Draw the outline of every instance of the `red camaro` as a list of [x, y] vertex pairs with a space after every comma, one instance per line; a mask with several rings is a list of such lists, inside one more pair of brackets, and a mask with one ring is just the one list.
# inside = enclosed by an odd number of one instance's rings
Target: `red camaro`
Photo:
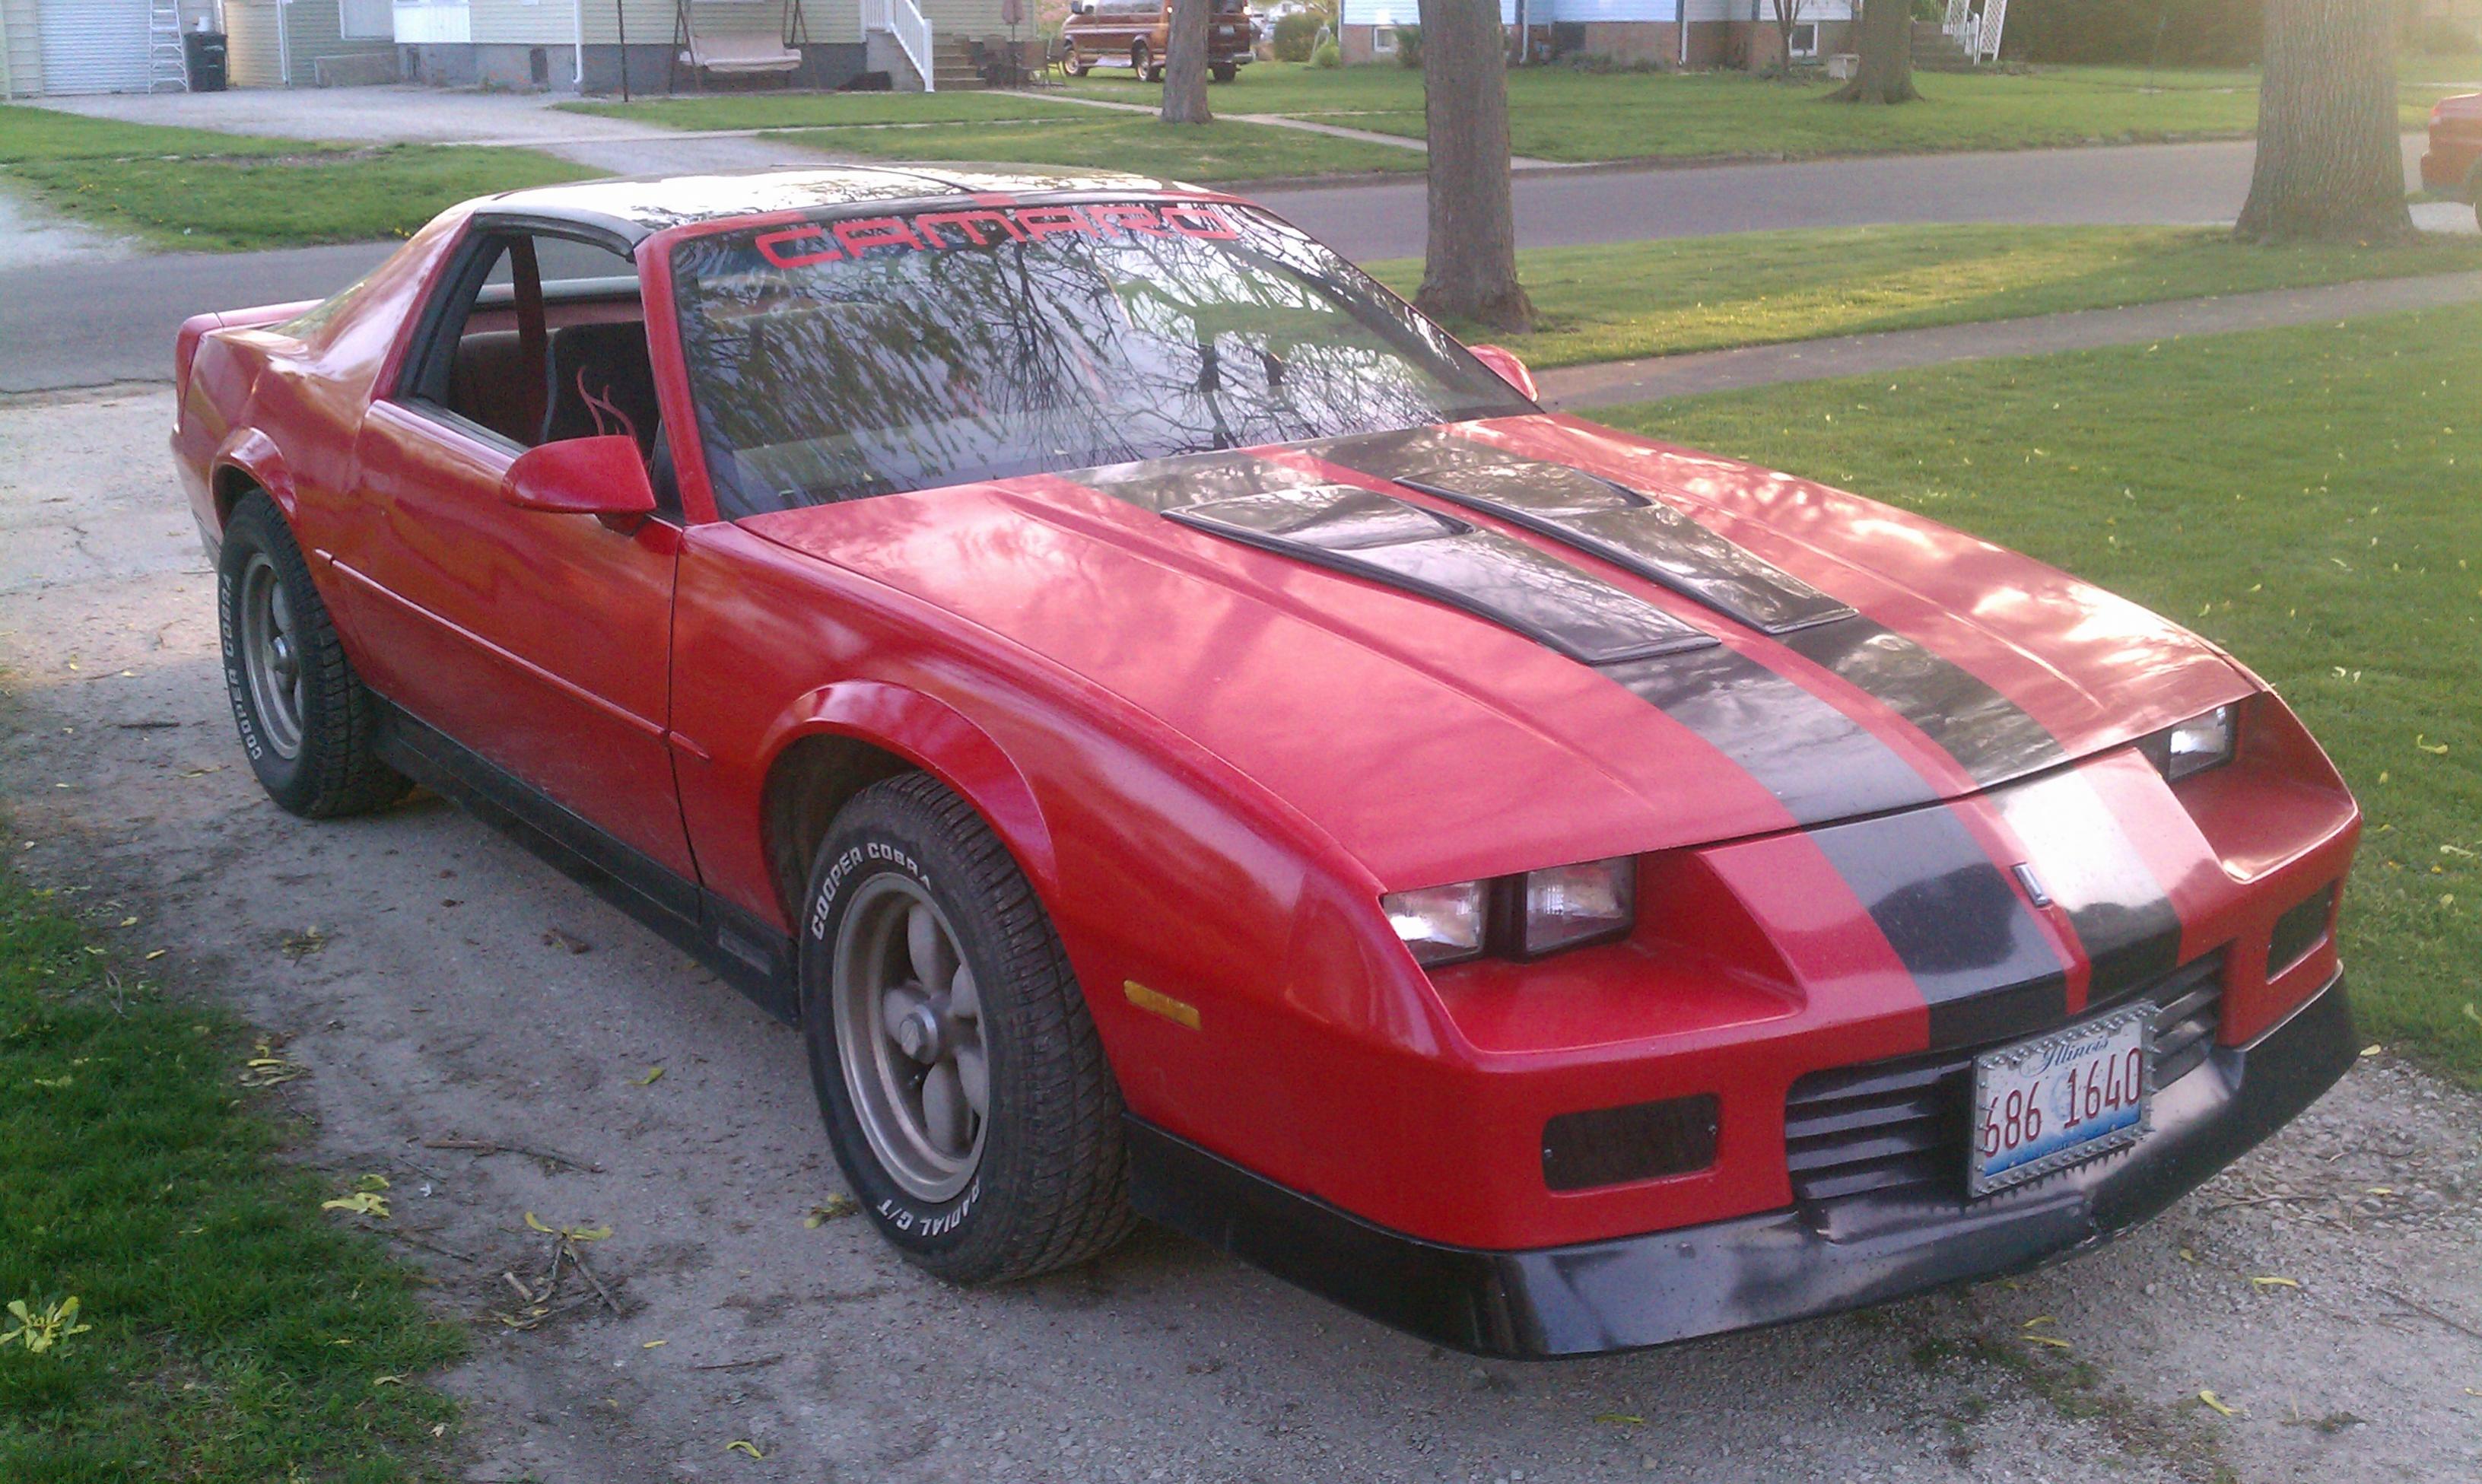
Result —
[[2452, 196], [2475, 205], [2478, 218], [2482, 218], [2482, 93], [2466, 93], [2443, 98], [2435, 105], [2428, 119], [2428, 147], [2420, 163], [2420, 177], [2425, 188]]
[[1000, 1280], [1083, 1259], [1149, 1215], [1393, 1325], [1472, 1351], [1535, 1357], [1618, 1349], [1834, 1311], [2041, 1262], [2147, 1219], [2305, 1107], [2355, 1054], [2333, 927], [2360, 826], [2356, 802], [2287, 707], [2232, 658], [2173, 624], [2028, 559], [1852, 494], [1540, 411], [1514, 357], [1462, 346], [1317, 243], [1246, 201], [1121, 176], [889, 168], [580, 184], [490, 198], [449, 211], [365, 279], [326, 302], [198, 316], [179, 335], [176, 459], [218, 573], [226, 679], [244, 749], [278, 805], [312, 817], [382, 808], [425, 783], [512, 829], [803, 1029], [830, 1140], [877, 1227], [911, 1259], [956, 1281]]

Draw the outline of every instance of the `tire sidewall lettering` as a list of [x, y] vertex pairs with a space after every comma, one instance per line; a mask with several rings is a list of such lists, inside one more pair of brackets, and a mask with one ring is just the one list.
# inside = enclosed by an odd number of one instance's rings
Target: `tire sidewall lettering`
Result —
[[[981, 1205], [986, 1181], [980, 1172], [961, 1194], [942, 1204], [922, 1203], [907, 1195], [879, 1168], [846, 1103], [842, 1067], [843, 1047], [831, 1043], [831, 1048], [813, 1047], [813, 1060], [824, 1100], [832, 1098], [831, 1124], [849, 1180], [881, 1230], [893, 1241], [919, 1249], [943, 1247], [963, 1239], [962, 1232]], [[816, 1015], [826, 1024], [827, 970], [845, 904], [861, 883], [882, 874], [903, 875], [938, 898], [932, 877], [911, 847], [881, 836], [856, 839], [836, 852], [820, 875], [804, 921], [805, 1019]], [[832, 1064], [816, 1065], [822, 1049], [832, 1049]]]

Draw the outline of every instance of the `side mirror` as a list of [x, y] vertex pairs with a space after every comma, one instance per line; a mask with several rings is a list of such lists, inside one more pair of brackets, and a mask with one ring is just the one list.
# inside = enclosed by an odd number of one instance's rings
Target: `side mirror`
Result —
[[1539, 391], [1534, 376], [1522, 360], [1514, 353], [1498, 345], [1483, 344], [1466, 347], [1474, 357], [1530, 401], [1539, 400]]
[[524, 451], [510, 466], [500, 486], [503, 500], [517, 508], [546, 513], [595, 516], [611, 523], [635, 521], [652, 514], [657, 504], [645, 464], [634, 438], [623, 434], [553, 441]]

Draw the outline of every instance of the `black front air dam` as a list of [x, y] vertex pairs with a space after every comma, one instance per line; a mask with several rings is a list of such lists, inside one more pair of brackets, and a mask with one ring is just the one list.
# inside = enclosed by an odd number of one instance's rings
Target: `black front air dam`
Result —
[[1827, 1213], [1789, 1210], [1571, 1247], [1500, 1253], [1435, 1244], [1379, 1228], [1317, 1200], [1277, 1185], [1141, 1120], [1129, 1119], [1133, 1200], [1140, 1212], [1363, 1314], [1433, 1341], [1481, 1355], [1531, 1360], [1612, 1352], [1836, 1312], [1963, 1282], [2022, 1270], [2102, 1241], [2153, 1216], [2298, 1114], [2341, 1076], [2357, 1055], [2351, 1013], [2340, 976], [2248, 1048], [2223, 1048], [2154, 1098], [2152, 1131], [2136, 1146], [1967, 1206], [1949, 1203], [1839, 1204]]

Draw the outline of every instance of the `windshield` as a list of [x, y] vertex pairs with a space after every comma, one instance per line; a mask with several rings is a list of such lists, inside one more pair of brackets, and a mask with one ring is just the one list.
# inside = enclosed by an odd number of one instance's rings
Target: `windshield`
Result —
[[725, 518], [908, 490], [1532, 411], [1531, 407], [1444, 333], [1312, 239], [1259, 213], [1223, 205], [1158, 202], [952, 209], [726, 232], [683, 242], [672, 259], [685, 353], [711, 484]]

